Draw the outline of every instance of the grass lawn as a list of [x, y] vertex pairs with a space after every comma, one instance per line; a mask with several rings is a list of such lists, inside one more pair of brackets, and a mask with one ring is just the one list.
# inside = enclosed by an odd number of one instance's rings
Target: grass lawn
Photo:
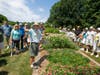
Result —
[[28, 51], [27, 51], [23, 53], [18, 54], [20, 55], [15, 55], [12, 57], [11, 58], [8, 52], [10, 51], [6, 50], [5, 50], [4, 54], [5, 53], [4, 55], [0, 57], [0, 75], [31, 75], [32, 73], [32, 69], [30, 68], [29, 61], [29, 55]]

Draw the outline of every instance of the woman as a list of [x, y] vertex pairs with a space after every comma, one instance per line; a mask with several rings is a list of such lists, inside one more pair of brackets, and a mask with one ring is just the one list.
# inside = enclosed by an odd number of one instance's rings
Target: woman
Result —
[[[12, 44], [12, 48], [16, 48], [16, 54], [20, 53], [19, 52], [19, 47], [21, 36], [20, 30], [19, 29], [19, 25], [17, 24], [15, 24], [14, 29], [11, 31], [10, 42]], [[11, 55], [12, 57], [12, 53], [11, 51]]]

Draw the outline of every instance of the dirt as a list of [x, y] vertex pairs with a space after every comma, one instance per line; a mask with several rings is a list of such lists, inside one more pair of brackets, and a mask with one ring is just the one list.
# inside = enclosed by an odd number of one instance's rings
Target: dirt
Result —
[[[45, 73], [46, 67], [48, 66], [49, 62], [46, 58], [40, 63], [40, 67], [37, 69], [33, 69], [33, 71], [32, 75], [43, 75], [41, 74]], [[49, 54], [48, 53], [46, 50], [42, 50], [42, 52], [41, 50], [36, 58], [36, 62], [37, 61], [43, 57]]]

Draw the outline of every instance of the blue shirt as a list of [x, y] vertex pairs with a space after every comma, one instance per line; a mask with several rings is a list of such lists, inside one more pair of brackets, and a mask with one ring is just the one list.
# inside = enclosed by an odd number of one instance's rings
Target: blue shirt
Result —
[[21, 27], [20, 30], [21, 36], [24, 36], [25, 32], [24, 27]]
[[14, 28], [11, 32], [12, 41], [13, 40], [20, 40], [21, 36], [20, 30], [14, 30]]
[[32, 42], [39, 43], [41, 39], [41, 32], [38, 28], [38, 30], [34, 29], [30, 29], [28, 35], [29, 33], [30, 38], [30, 42]]
[[2, 28], [4, 32], [4, 35], [9, 37], [11, 33], [12, 27], [9, 25], [2, 25], [1, 29]]

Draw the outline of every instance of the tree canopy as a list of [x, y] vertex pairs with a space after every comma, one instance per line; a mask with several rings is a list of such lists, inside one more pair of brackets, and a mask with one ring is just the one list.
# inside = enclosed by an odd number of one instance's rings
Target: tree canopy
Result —
[[6, 16], [0, 14], [0, 22], [1, 24], [4, 20], [7, 21], [9, 20], [7, 19]]
[[68, 26], [74, 27], [78, 25], [82, 27], [88, 27], [92, 25], [96, 27], [100, 26], [100, 0], [60, 0], [59, 2], [55, 3], [52, 7], [50, 11], [50, 16], [47, 22], [48, 23], [52, 24], [53, 25], [56, 27], [63, 26], [67, 27]]

